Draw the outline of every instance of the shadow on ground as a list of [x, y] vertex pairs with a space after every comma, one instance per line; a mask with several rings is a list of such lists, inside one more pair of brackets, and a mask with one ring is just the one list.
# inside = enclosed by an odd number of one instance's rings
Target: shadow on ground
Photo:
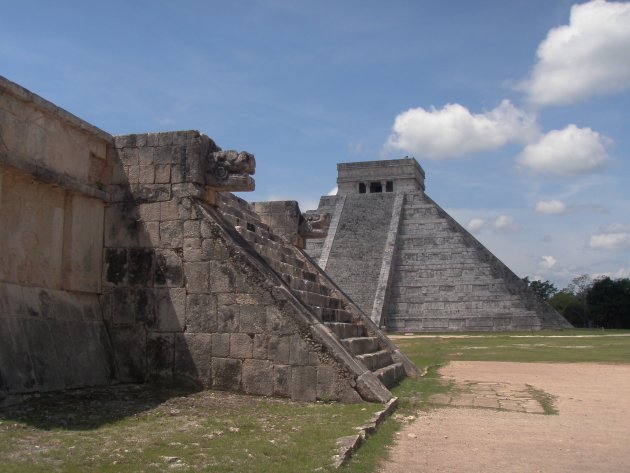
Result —
[[198, 391], [190, 389], [163, 388], [149, 385], [127, 384], [100, 388], [80, 389], [68, 391], [40, 394], [34, 396], [19, 404], [0, 408], [0, 421], [22, 422], [37, 428], [47, 430], [61, 429], [78, 431], [95, 429], [101, 426], [143, 413], [152, 409], [175, 397], [187, 395]]

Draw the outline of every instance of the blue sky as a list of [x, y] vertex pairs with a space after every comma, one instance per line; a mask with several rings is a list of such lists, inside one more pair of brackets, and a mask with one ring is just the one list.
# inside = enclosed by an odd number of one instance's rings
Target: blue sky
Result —
[[579, 273], [630, 277], [630, 3], [537, 0], [453, 1], [185, 1], [64, 1], [0, 0], [0, 74], [112, 134], [198, 128], [225, 149], [250, 150], [257, 158], [257, 191], [243, 196], [249, 200], [298, 199], [303, 210], [315, 207], [319, 198], [335, 187], [336, 163], [415, 156], [427, 173], [427, 192], [519, 275], [548, 279], [562, 287]]

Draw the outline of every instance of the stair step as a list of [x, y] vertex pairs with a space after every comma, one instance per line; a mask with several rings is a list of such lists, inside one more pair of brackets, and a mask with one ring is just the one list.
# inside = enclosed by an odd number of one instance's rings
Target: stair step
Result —
[[297, 290], [311, 292], [324, 295], [329, 297], [332, 291], [329, 287], [322, 285], [318, 283], [302, 279], [292, 278], [289, 284], [292, 289]]
[[365, 331], [365, 327], [363, 325], [348, 323], [330, 322], [325, 324], [326, 326], [330, 328], [332, 332], [336, 334], [338, 338], [343, 339], [360, 337], [364, 335]]
[[312, 292], [298, 290], [294, 290], [294, 293], [299, 296], [304, 303], [311, 306], [324, 308], [329, 309], [343, 309], [343, 303], [340, 299]]
[[377, 337], [356, 337], [344, 339], [342, 343], [350, 350], [353, 354], [358, 355], [375, 352], [379, 350], [379, 342]]
[[386, 366], [391, 365], [393, 362], [391, 355], [387, 350], [381, 350], [376, 352], [357, 355], [357, 358], [364, 363], [366, 367], [372, 371], [374, 371]]
[[397, 381], [405, 376], [405, 371], [404, 367], [402, 363], [392, 363], [373, 372], [385, 386], [389, 388], [394, 385]]
[[315, 306], [310, 307], [316, 312], [320, 319], [324, 322], [334, 322], [349, 323], [353, 323], [354, 319], [351, 313], [345, 310], [339, 309], [332, 309], [319, 307]]

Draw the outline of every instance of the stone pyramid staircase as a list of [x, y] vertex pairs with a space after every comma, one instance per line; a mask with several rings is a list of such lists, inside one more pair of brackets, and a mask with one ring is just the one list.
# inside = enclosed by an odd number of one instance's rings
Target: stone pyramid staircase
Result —
[[566, 321], [548, 306], [537, 299], [518, 277], [422, 191], [405, 195], [393, 276], [393, 286], [389, 303], [387, 326], [389, 330], [421, 331], [474, 330], [521, 330], [540, 329], [544, 327], [565, 328], [570, 326]]
[[247, 202], [229, 193], [218, 193], [217, 198], [217, 206], [220, 216], [229, 224], [234, 227], [249, 244], [280, 277], [300, 301], [339, 338], [345, 348], [388, 388], [406, 375], [417, 376], [417, 369], [391, 342], [380, 330], [335, 284], [304, 252], [273, 232], [250, 207]]

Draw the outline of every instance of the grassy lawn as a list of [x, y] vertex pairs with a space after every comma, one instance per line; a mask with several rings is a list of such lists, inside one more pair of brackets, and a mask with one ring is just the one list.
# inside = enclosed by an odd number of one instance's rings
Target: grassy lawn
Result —
[[0, 469], [3, 473], [18, 472], [151, 472], [174, 471], [206, 472], [273, 472], [330, 471], [337, 437], [352, 434], [383, 406], [374, 404], [301, 403], [212, 391], [189, 393], [129, 386], [120, 388], [53, 396], [42, 396], [18, 407], [0, 410]]
[[[336, 438], [352, 434], [383, 406], [372, 404], [345, 405], [332, 403], [303, 404], [284, 400], [255, 397], [212, 391], [194, 393], [133, 386], [124, 387], [41, 396], [21, 405], [0, 410], [0, 469], [3, 473], [20, 472], [158, 472], [166, 471], [215, 472], [330, 472]], [[427, 337], [395, 337], [395, 342], [427, 375], [417, 380], [407, 379], [391, 390], [400, 398], [400, 408], [362, 447], [343, 472], [372, 472], [404, 421], [421, 409], [432, 408], [426, 402], [428, 395], [454, 389], [439, 378], [437, 367], [453, 360], [460, 360], [630, 363], [630, 335], [630, 331], [605, 331], [566, 330], [561, 332], [513, 333], [434, 335]]]

